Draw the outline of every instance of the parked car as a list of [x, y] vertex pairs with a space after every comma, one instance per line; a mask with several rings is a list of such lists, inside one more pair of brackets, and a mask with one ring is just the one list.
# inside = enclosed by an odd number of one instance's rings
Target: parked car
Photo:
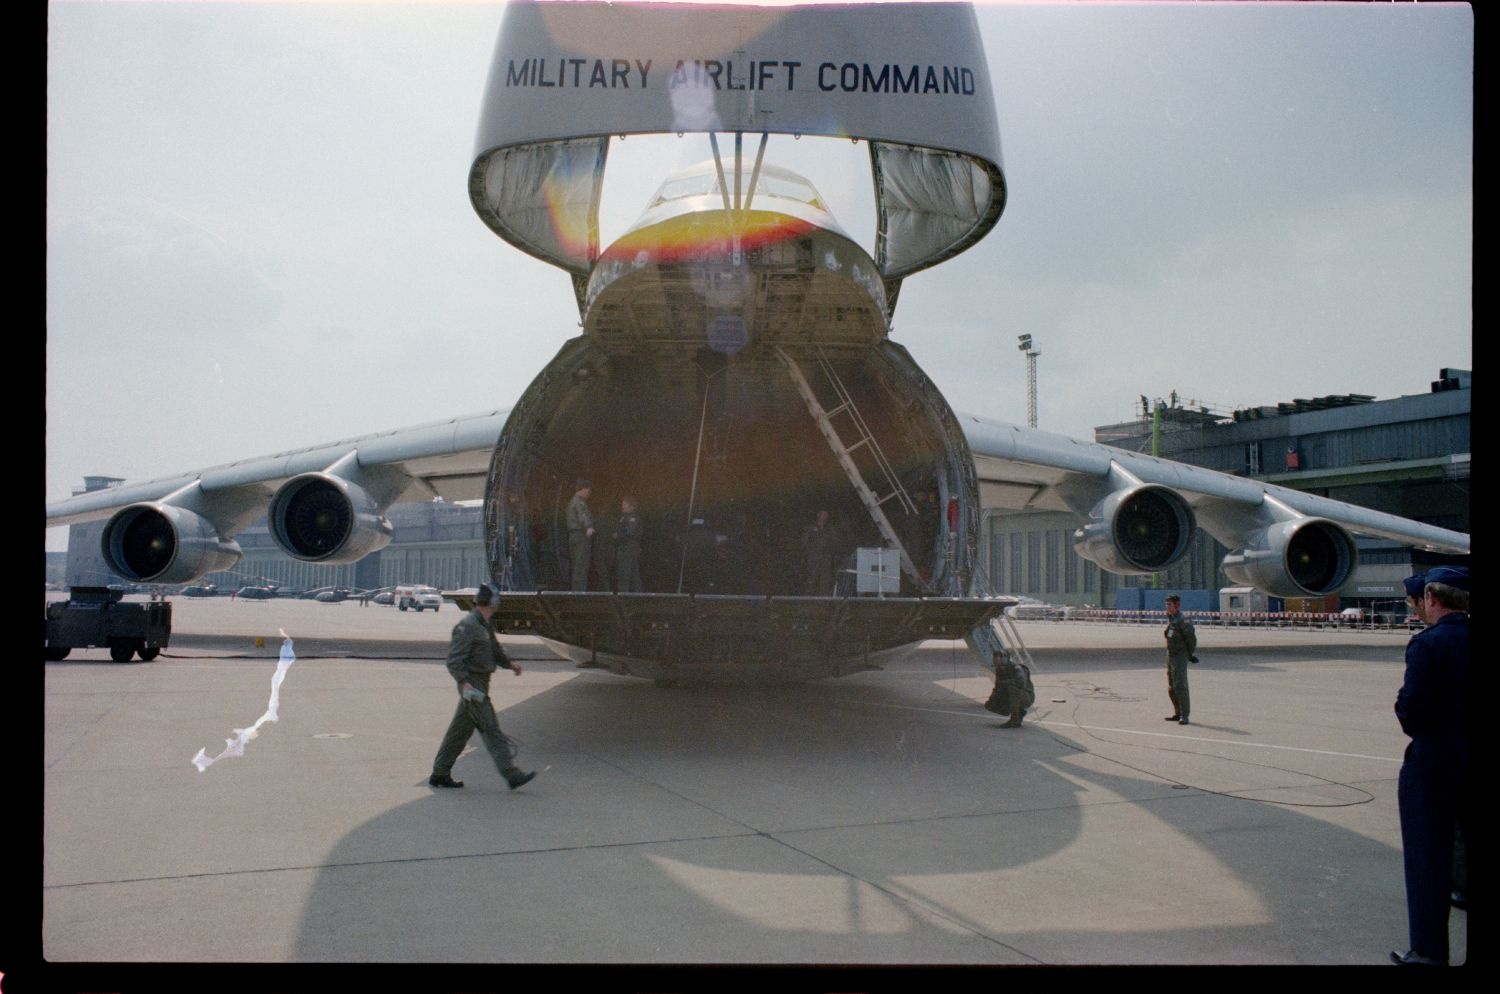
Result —
[[396, 607], [403, 611], [411, 609], [419, 612], [429, 608], [435, 611], [440, 610], [443, 601], [441, 594], [436, 588], [428, 586], [397, 586], [394, 591]]

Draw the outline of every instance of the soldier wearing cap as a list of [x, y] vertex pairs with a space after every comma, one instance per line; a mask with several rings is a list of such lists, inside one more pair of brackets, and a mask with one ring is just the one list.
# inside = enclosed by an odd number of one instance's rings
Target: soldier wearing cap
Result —
[[1420, 615], [1429, 626], [1412, 637], [1407, 648], [1404, 680], [1394, 707], [1403, 730], [1410, 738], [1397, 784], [1408, 913], [1410, 948], [1405, 953], [1391, 952], [1391, 959], [1399, 965], [1447, 965], [1449, 955], [1448, 924], [1455, 825], [1467, 839], [1470, 787], [1468, 706], [1472, 698], [1469, 674], [1469, 571], [1467, 567], [1436, 567], [1426, 574]]
[[513, 790], [534, 779], [535, 772], [524, 772], [516, 766], [510, 740], [501, 732], [489, 696], [490, 675], [502, 666], [519, 676], [522, 672], [521, 666], [509, 660], [498, 642], [491, 622], [498, 607], [499, 592], [492, 584], [482, 583], [477, 590], [475, 607], [457, 623], [452, 631], [446, 666], [458, 685], [459, 701], [434, 761], [429, 783], [433, 787], [462, 788], [464, 783], [451, 777], [452, 766], [476, 729], [498, 770]]
[[566, 508], [566, 526], [568, 530], [571, 571], [571, 591], [587, 591], [591, 565], [592, 540], [595, 534], [594, 522], [586, 501], [591, 495], [591, 481], [581, 477], [576, 481], [575, 493]]

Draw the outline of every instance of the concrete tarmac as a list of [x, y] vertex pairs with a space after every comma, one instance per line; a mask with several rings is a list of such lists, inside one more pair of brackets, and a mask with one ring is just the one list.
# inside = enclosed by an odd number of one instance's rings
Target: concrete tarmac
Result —
[[[1019, 626], [1036, 660], [1037, 705], [1017, 731], [980, 707], [991, 685], [960, 643], [932, 642], [886, 671], [788, 687], [665, 687], [575, 667], [528, 638], [503, 639], [526, 672], [494, 678], [500, 722], [538, 779], [512, 793], [475, 739], [454, 770], [464, 790], [433, 790], [425, 781], [456, 696], [441, 660], [456, 609], [420, 615], [356, 603], [175, 599], [172, 645], [153, 663], [114, 664], [101, 649], [45, 664], [42, 956], [50, 963], [338, 963], [1168, 965], [1379, 965], [1407, 943], [1396, 781], [1406, 740], [1392, 714], [1406, 632], [1200, 630], [1200, 664], [1190, 669], [1193, 725], [1170, 724], [1160, 627], [1029, 621]], [[189, 761], [201, 747], [211, 757], [266, 710], [283, 629], [298, 653], [279, 690], [279, 714], [244, 750], [199, 772]], [[1454, 963], [1466, 960], [1466, 912], [1451, 914]]]

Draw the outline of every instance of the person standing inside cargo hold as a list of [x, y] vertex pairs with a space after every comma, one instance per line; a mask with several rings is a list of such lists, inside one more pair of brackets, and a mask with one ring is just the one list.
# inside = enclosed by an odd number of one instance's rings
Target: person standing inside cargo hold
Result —
[[566, 509], [566, 525], [568, 530], [571, 571], [571, 591], [587, 591], [590, 576], [592, 543], [595, 532], [594, 523], [586, 501], [591, 495], [591, 482], [586, 478], [580, 477], [577, 481], [575, 492]]
[[1473, 791], [1470, 776], [1469, 711], [1475, 699], [1470, 679], [1469, 607], [1470, 579], [1468, 567], [1439, 567], [1427, 571], [1423, 595], [1423, 617], [1429, 626], [1412, 637], [1406, 649], [1404, 680], [1394, 705], [1402, 729], [1410, 738], [1398, 779], [1398, 801], [1407, 902], [1410, 948], [1404, 953], [1392, 951], [1391, 959], [1399, 965], [1446, 965], [1449, 960], [1449, 913], [1455, 825], [1467, 841]]
[[802, 539], [806, 557], [806, 579], [803, 594], [809, 596], [832, 596], [834, 581], [834, 567], [836, 556], [834, 529], [830, 521], [829, 511], [819, 509], [815, 523], [808, 525], [804, 531]]
[[621, 515], [615, 534], [615, 572], [616, 590], [621, 593], [642, 592], [640, 573], [640, 557], [642, 538], [642, 523], [633, 498], [627, 496], [621, 500]]
[[1190, 701], [1187, 671], [1188, 664], [1196, 661], [1196, 636], [1193, 624], [1181, 614], [1179, 597], [1176, 593], [1166, 596], [1167, 626], [1164, 633], [1166, 640], [1168, 660], [1167, 665], [1169, 696], [1174, 707], [1174, 713], [1164, 719], [1185, 725], [1189, 724]]

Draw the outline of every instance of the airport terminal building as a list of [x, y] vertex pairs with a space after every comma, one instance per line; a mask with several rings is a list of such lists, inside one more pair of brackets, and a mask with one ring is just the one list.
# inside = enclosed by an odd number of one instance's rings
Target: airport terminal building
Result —
[[[1141, 419], [1095, 429], [1097, 442], [1313, 493], [1459, 531], [1469, 532], [1471, 372], [1444, 368], [1426, 393], [1379, 401], [1365, 395], [1337, 395], [1240, 410], [1227, 417], [1169, 402], [1143, 405]], [[976, 591], [1029, 596], [1055, 605], [1154, 608], [1167, 590], [1216, 592], [1229, 584], [1219, 565], [1229, 551], [1200, 529], [1181, 561], [1156, 576], [1115, 576], [1073, 552], [1074, 516], [1065, 513], [1000, 511], [986, 510], [975, 576]], [[388, 515], [395, 531], [390, 545], [351, 565], [329, 566], [295, 561], [278, 550], [263, 519], [236, 536], [244, 555], [234, 569], [204, 578], [225, 589], [264, 584], [300, 589], [334, 586], [364, 589], [423, 583], [445, 589], [469, 587], [488, 577], [482, 506], [433, 501], [392, 506]], [[1403, 598], [1401, 581], [1415, 570], [1451, 557], [1426, 555], [1388, 542], [1360, 538], [1358, 570], [1336, 601], [1286, 606], [1290, 609], [1329, 610], [1355, 605], [1388, 611]], [[98, 548], [102, 522], [72, 528], [65, 579], [69, 586], [122, 582], [107, 571]], [[87, 489], [112, 485], [110, 477], [90, 477]]]

